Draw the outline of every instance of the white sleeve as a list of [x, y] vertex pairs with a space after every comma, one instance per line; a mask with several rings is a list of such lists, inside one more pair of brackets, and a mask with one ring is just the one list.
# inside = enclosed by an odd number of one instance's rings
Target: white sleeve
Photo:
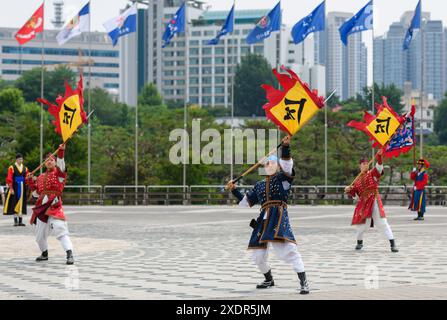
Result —
[[57, 157], [56, 164], [58, 168], [59, 166], [59, 169], [63, 172], [65, 172], [65, 162], [63, 158], [62, 159], [58, 158]]
[[250, 207], [249, 203], [248, 202], [246, 194], [243, 199], [239, 202], [239, 206], [246, 207]]
[[285, 160], [281, 159], [280, 158], [279, 163], [281, 167], [284, 172], [290, 175], [292, 174], [293, 164], [293, 159], [291, 159]]
[[379, 164], [377, 161], [375, 168], [376, 166], [376, 170], [380, 173], [382, 173], [384, 168], [383, 164]]

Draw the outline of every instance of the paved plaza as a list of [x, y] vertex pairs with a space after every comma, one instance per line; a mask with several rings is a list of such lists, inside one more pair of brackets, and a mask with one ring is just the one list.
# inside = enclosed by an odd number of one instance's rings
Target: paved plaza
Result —
[[307, 272], [312, 294], [304, 296], [298, 294], [298, 279], [291, 267], [278, 260], [273, 252], [269, 255], [276, 287], [265, 290], [256, 290], [255, 285], [264, 279], [252, 262], [246, 248], [251, 230], [248, 222], [259, 213], [259, 208], [243, 209], [233, 206], [162, 206], [140, 207], [80, 207], [66, 206], [66, 211], [73, 243], [76, 263], [72, 266], [65, 266], [65, 254], [57, 240], [52, 237], [49, 243], [49, 262], [38, 263], [33, 260], [40, 254], [34, 239], [35, 226], [13, 227], [11, 217], [1, 216], [0, 224], [0, 299], [392, 299], [447, 299], [447, 207], [428, 207], [425, 222], [412, 221], [414, 216], [405, 207], [387, 206], [386, 210], [400, 253], [390, 253], [388, 240], [375, 229], [370, 229], [365, 235], [363, 252], [355, 252], [355, 229], [350, 224], [354, 206], [289, 206], [290, 217]]

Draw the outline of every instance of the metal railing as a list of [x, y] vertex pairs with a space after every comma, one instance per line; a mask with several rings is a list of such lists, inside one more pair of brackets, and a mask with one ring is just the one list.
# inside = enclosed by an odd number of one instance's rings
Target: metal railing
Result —
[[[229, 192], [225, 190], [223, 185], [193, 185], [189, 186], [173, 185], [125, 186], [108, 185], [104, 186], [96, 185], [87, 186], [83, 185], [80, 186], [66, 186], [63, 195], [64, 204], [75, 205], [191, 205], [228, 205], [237, 204], [237, 199]], [[296, 204], [307, 205], [343, 205], [352, 204], [353, 200], [344, 193], [345, 186], [331, 186], [317, 185], [315, 186], [293, 186], [289, 198], [288, 203], [292, 205]], [[408, 206], [412, 191], [412, 186], [380, 186], [379, 191], [384, 205], [393, 205]], [[427, 205], [447, 206], [447, 186], [426, 186]], [[253, 185], [239, 185], [238, 188], [243, 194], [251, 189]]]

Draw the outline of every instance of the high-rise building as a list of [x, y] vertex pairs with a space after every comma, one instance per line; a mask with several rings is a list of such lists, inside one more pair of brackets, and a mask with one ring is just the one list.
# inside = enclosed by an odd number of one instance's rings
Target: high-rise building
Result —
[[[338, 12], [331, 12], [327, 14], [326, 25], [326, 30], [318, 35], [318, 45], [322, 43], [321, 39], [325, 39], [326, 42], [322, 49], [317, 49], [318, 54], [317, 57], [321, 62], [323, 60], [321, 52], [326, 52], [325, 64], [326, 70], [326, 90], [329, 92], [335, 89], [342, 100], [347, 99], [361, 93], [364, 86], [367, 86], [367, 52], [366, 47], [362, 41], [362, 33], [355, 33], [349, 37], [347, 47], [340, 40], [339, 28], [345, 21], [352, 17], [352, 13]], [[326, 35], [321, 34], [326, 32]]]
[[421, 44], [421, 31], [416, 29], [414, 37], [408, 50], [403, 51], [403, 43], [407, 29], [412, 18], [413, 12], [406, 12], [402, 16], [399, 22], [396, 22], [391, 25], [388, 31], [384, 36], [375, 38], [374, 43], [374, 79], [376, 83], [387, 85], [393, 84], [404, 91], [404, 84], [408, 81], [414, 90], [421, 90], [421, 69], [424, 65], [424, 86], [423, 90], [426, 95], [431, 94], [436, 101], [442, 99], [447, 88], [446, 43], [446, 33], [441, 21], [430, 20], [430, 14], [426, 12], [422, 13], [423, 20], [422, 25], [424, 46], [422, 51]]

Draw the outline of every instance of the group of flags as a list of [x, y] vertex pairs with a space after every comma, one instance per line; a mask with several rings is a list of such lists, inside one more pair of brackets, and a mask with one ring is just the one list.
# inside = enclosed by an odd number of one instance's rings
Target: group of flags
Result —
[[[296, 23], [293, 27], [291, 33], [294, 43], [297, 44], [305, 40], [308, 34], [325, 30], [325, 0], [308, 15]], [[112, 40], [113, 46], [117, 44], [119, 37], [135, 32], [137, 28], [137, 8], [136, 3], [118, 16], [102, 24]], [[247, 35], [246, 42], [250, 44], [262, 41], [270, 36], [272, 32], [280, 31], [282, 15], [281, 8], [281, 0], [271, 11], [260, 19], [251, 32]], [[349, 35], [355, 33], [373, 29], [373, 0], [370, 0], [361, 10], [339, 28], [341, 41], [347, 46]], [[90, 30], [90, 1], [88, 1], [75, 16], [70, 19], [64, 26], [57, 36], [58, 44], [62, 45], [72, 38]], [[44, 19], [44, 2], [16, 34], [16, 39], [21, 45], [35, 38], [36, 34], [43, 31]], [[169, 21], [164, 32], [162, 47], [167, 46], [175, 34], [185, 32], [187, 19], [186, 14], [186, 0]], [[233, 32], [235, 20], [235, 6], [234, 3], [223, 25], [215, 38], [208, 41], [208, 45], [217, 45], [221, 37]], [[410, 26], [404, 39], [403, 50], [408, 49], [413, 36], [413, 31], [420, 28], [421, 22], [421, 0], [419, 0]]]
[[[298, 44], [306, 39], [309, 34], [325, 30], [325, 1], [323, 1], [308, 15], [296, 23], [293, 27], [291, 33], [294, 43]], [[273, 9], [266, 15], [261, 18], [252, 30], [247, 36], [246, 40], [247, 44], [251, 44], [262, 41], [270, 36], [272, 32], [280, 30], [282, 16], [280, 0]], [[339, 29], [340, 37], [344, 45], [348, 45], [348, 36], [355, 33], [373, 29], [373, 0], [371, 0], [350, 19], [345, 22]], [[167, 26], [163, 38], [163, 47], [169, 44], [173, 36], [177, 33], [185, 32], [186, 14], [186, 3], [183, 3], [177, 11]], [[229, 33], [233, 32], [235, 15], [234, 13], [235, 5], [233, 5], [221, 29], [218, 33], [216, 37], [208, 41], [209, 46], [218, 44], [221, 37]], [[404, 50], [408, 49], [413, 36], [413, 30], [420, 28], [421, 20], [421, 0], [419, 0], [412, 22], [405, 37], [403, 47]]]
[[[137, 9], [135, 4], [116, 17], [105, 22], [104, 27], [109, 35], [114, 46], [118, 43], [118, 38], [125, 35], [137, 31]], [[85, 32], [90, 32], [90, 0], [84, 5], [83, 5], [79, 12], [70, 19], [63, 27], [57, 35], [56, 38], [59, 45], [63, 45], [71, 39]], [[43, 32], [44, 28], [44, 2], [39, 7], [22, 27], [15, 35], [16, 40], [22, 45], [35, 38], [37, 34]]]

